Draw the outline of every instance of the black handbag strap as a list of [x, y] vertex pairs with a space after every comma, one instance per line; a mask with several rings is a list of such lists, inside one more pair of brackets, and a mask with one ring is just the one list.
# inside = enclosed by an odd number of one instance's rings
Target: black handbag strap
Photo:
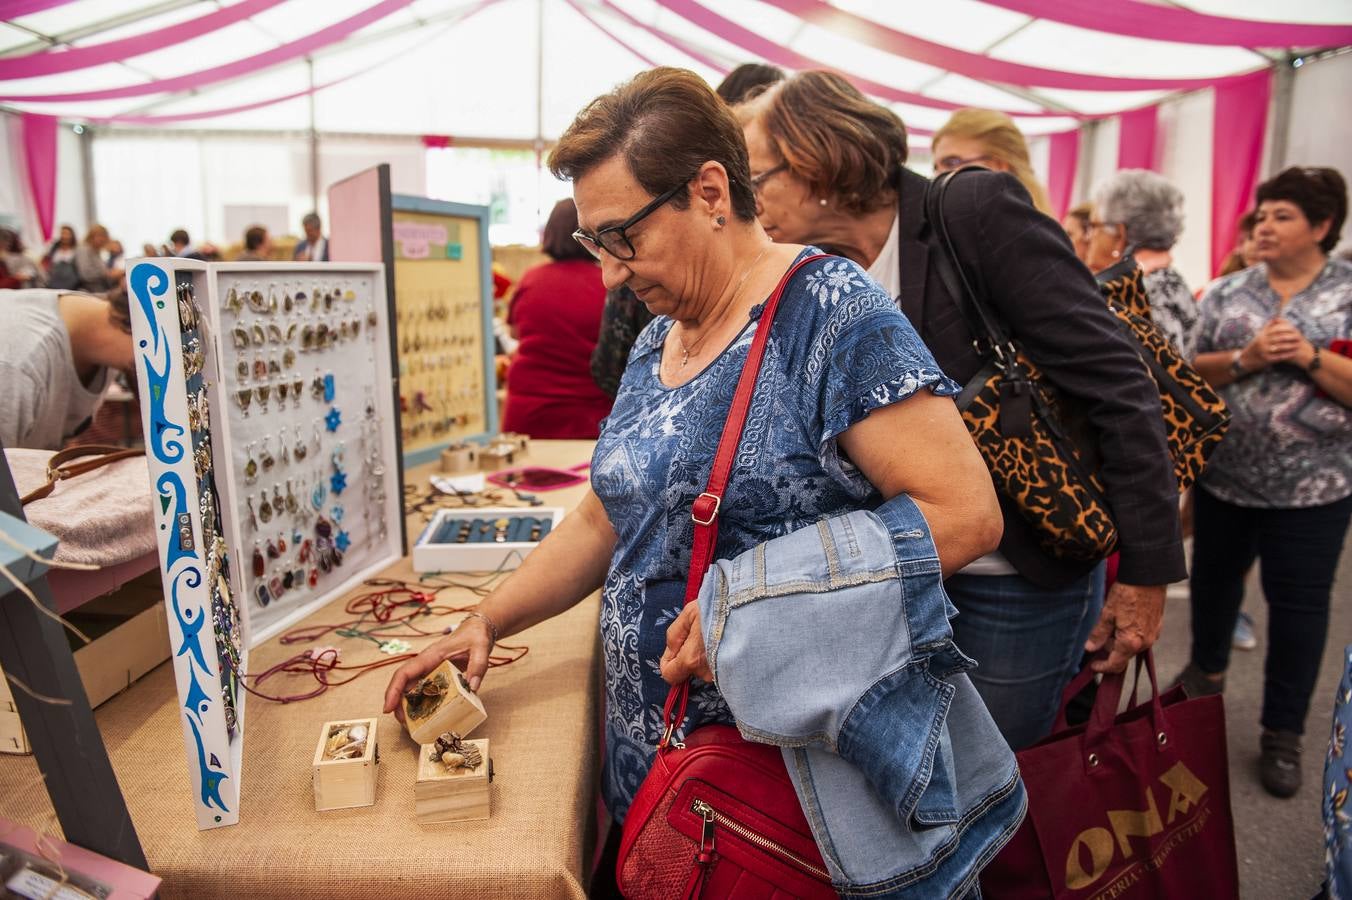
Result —
[[944, 201], [949, 185], [964, 169], [959, 169], [937, 176], [927, 187], [925, 198], [926, 216], [939, 239], [941, 252], [935, 259], [937, 271], [947, 290], [952, 294], [978, 343], [984, 339], [986, 348], [978, 347], [978, 352], [984, 357], [993, 354], [1002, 364], [1014, 363], [1014, 345], [999, 319], [971, 282], [956, 251], [943, 211]]

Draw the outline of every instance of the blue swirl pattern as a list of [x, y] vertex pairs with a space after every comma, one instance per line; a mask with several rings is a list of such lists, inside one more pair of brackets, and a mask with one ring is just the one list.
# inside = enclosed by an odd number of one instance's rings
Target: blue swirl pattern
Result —
[[[202, 633], [208, 618], [202, 595], [203, 575], [198, 564], [200, 540], [193, 540], [186, 550], [178, 535], [180, 518], [196, 507], [197, 498], [188, 494], [184, 478], [196, 483], [191, 458], [183, 442], [176, 438], [189, 434], [185, 425], [169, 417], [169, 390], [172, 374], [182, 367], [182, 342], [177, 303], [166, 303], [164, 297], [172, 298], [172, 277], [154, 263], [140, 263], [132, 267], [128, 278], [134, 329], [140, 356], [141, 392], [148, 419], [146, 433], [155, 488], [159, 496], [159, 527], [162, 534], [162, 575], [170, 587], [172, 641], [177, 644], [175, 658], [184, 660], [177, 674], [187, 724], [194, 740], [200, 810], [230, 811], [221, 795], [222, 785], [230, 776], [221, 768], [217, 752], [208, 753], [203, 736], [207, 715], [215, 698], [204, 689], [203, 684], [212, 685], [214, 677], [202, 644]], [[208, 738], [217, 738], [213, 730], [208, 730]], [[163, 324], [160, 314], [169, 316]]]

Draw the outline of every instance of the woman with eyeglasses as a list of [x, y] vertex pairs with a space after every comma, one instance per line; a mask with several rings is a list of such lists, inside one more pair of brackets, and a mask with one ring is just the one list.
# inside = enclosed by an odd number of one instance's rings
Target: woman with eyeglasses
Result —
[[1190, 581], [1192, 640], [1191, 660], [1177, 680], [1194, 696], [1223, 692], [1232, 636], [1243, 599], [1248, 571], [1257, 558], [1269, 614], [1261, 724], [1259, 775], [1265, 790], [1278, 797], [1295, 796], [1302, 782], [1301, 739], [1327, 636], [1331, 588], [1352, 516], [1352, 358], [1352, 263], [1330, 258], [1346, 218], [1348, 199], [1344, 177], [1331, 168], [1289, 168], [1257, 187], [1253, 230], [1255, 265], [1222, 279], [1202, 297], [1194, 366], [1220, 393], [1232, 413], [1231, 424], [1195, 489], [1193, 568]]
[[933, 169], [936, 175], [970, 166], [979, 166], [996, 171], [1009, 173], [1019, 180], [1039, 211], [1051, 215], [1051, 207], [1045, 190], [1034, 175], [1025, 138], [1009, 116], [994, 110], [966, 108], [955, 112], [932, 138]]
[[1089, 225], [1089, 248], [1085, 261], [1091, 270], [1097, 272], [1107, 269], [1126, 256], [1132, 256], [1144, 274], [1144, 284], [1152, 317], [1183, 356], [1190, 359], [1193, 355], [1198, 317], [1197, 303], [1182, 276], [1173, 266], [1172, 250], [1182, 232], [1184, 195], [1171, 181], [1153, 172], [1141, 169], [1120, 170], [1093, 191], [1093, 211]]
[[[1186, 578], [1174, 475], [1169, 460], [1157, 390], [1057, 222], [1034, 209], [1027, 190], [1010, 174], [979, 170], [958, 174], [949, 187], [944, 212], [960, 263], [990, 306], [1049, 381], [1080, 406], [1100, 441], [1102, 478], [1120, 532], [1120, 574], [1104, 602], [1104, 566], [1055, 558], [1040, 549], [1037, 533], [1009, 501], [1002, 501], [1004, 533], [999, 549], [971, 562], [947, 580], [945, 587], [960, 613], [953, 622], [956, 643], [980, 664], [970, 675], [1011, 746], [1018, 750], [1044, 737], [1053, 726], [1062, 690], [1078, 669], [1084, 649], [1110, 651], [1107, 659], [1092, 663], [1099, 671], [1118, 671], [1159, 637], [1166, 584]], [[836, 73], [814, 71], [798, 73], [737, 110], [744, 124], [760, 219], [774, 240], [827, 246], [858, 263], [896, 299], [947, 375], [967, 384], [986, 361], [976, 345], [966, 305], [937, 263], [945, 254], [925, 210], [929, 181], [904, 167], [907, 149], [905, 127], [892, 111], [873, 102]]]
[[[663, 735], [662, 709], [670, 686], [696, 675], [682, 735], [708, 723], [733, 723], [705, 656], [698, 603], [681, 607], [693, 540], [692, 504], [702, 494], [763, 305], [795, 263], [819, 253], [813, 248], [770, 240], [759, 222], [741, 129], [726, 104], [692, 71], [659, 67], [641, 74], [585, 107], [553, 148], [548, 163], [554, 175], [572, 181], [580, 226], [574, 237], [598, 259], [606, 288], [628, 287], [657, 317], [639, 334], [593, 456], [590, 493], [479, 609], [480, 614], [397, 670], [386, 693], [386, 710], [394, 710], [405, 686], [447, 658], [468, 655], [466, 674], [477, 689], [493, 643], [563, 611], [601, 589], [600, 623], [607, 691], [602, 795], [613, 818], [622, 823]], [[826, 256], [808, 261], [785, 283], [729, 485], [718, 507], [717, 559], [730, 559], [770, 539], [906, 494], [925, 515], [941, 568], [951, 573], [992, 549], [1000, 536], [999, 511], [990, 481], [950, 398], [957, 386], [944, 376], [890, 297], [852, 261]], [[985, 830], [933, 876], [965, 878], [999, 836]], [[947, 622], [941, 594], [911, 600]], [[957, 752], [1004, 754], [996, 738]], [[848, 627], [822, 599], [822, 624]], [[1003, 804], [992, 801], [963, 822], [970, 825]], [[989, 757], [972, 771], [995, 772]]]

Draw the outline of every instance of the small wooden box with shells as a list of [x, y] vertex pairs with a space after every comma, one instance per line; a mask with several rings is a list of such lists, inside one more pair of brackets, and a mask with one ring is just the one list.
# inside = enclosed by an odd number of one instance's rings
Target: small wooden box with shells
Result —
[[415, 784], [415, 817], [420, 824], [435, 824], [489, 819], [491, 811], [490, 785], [493, 775], [488, 739], [466, 740], [454, 733], [445, 733], [431, 743], [420, 747], [417, 780]]
[[323, 726], [313, 761], [313, 785], [316, 811], [322, 811], [374, 805], [379, 757], [377, 746], [378, 718], [326, 722]]
[[470, 688], [465, 676], [446, 660], [406, 691], [402, 699], [402, 706], [406, 726], [412, 738], [420, 745], [430, 744], [443, 733], [452, 732], [464, 737], [488, 718], [482, 701]]

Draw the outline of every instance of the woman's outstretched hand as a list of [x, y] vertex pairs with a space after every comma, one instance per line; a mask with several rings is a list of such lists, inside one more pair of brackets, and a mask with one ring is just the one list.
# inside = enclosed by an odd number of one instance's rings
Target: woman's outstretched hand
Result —
[[463, 669], [471, 689], [477, 692], [483, 676], [487, 671], [492, 643], [489, 629], [482, 619], [470, 617], [458, 624], [453, 633], [435, 642], [396, 669], [387, 687], [383, 712], [393, 712], [400, 721], [404, 720], [400, 699], [411, 683], [420, 679], [446, 660]]

